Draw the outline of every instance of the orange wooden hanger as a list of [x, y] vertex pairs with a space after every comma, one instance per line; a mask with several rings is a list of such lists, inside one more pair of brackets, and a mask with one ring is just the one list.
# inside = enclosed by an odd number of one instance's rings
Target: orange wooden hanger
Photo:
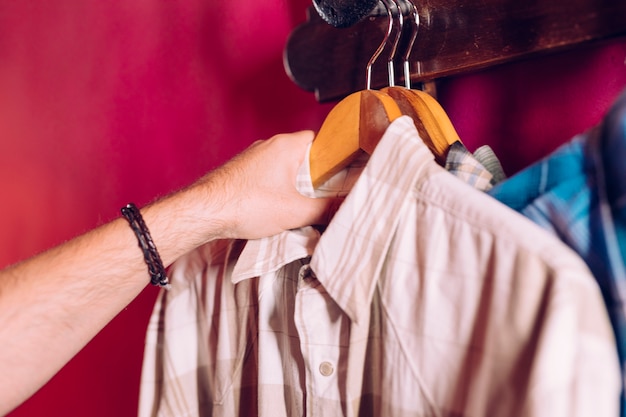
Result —
[[[397, 26], [399, 27], [388, 62], [390, 86], [381, 90], [396, 100], [403, 113], [411, 116], [422, 139], [434, 155], [437, 162], [444, 166], [449, 147], [460, 139], [449, 118], [445, 111], [433, 96], [423, 91], [411, 89], [410, 82], [409, 56], [419, 28], [419, 17], [416, 6], [409, 0], [412, 9], [410, 14], [413, 18], [414, 23], [410, 39], [403, 59], [404, 69], [405, 87], [396, 87], [393, 78], [393, 61], [404, 23], [402, 12], [396, 0], [390, 0], [398, 10], [397, 17]], [[391, 12], [391, 6], [388, 2], [384, 1], [391, 19], [394, 16]]]
[[396, 102], [386, 94], [372, 90], [364, 90], [352, 94], [340, 101], [329, 113], [312, 143], [310, 155], [310, 168], [312, 183], [315, 188], [346, 166], [362, 151], [371, 154], [390, 123], [402, 114]]
[[366, 152], [371, 154], [390, 123], [402, 114], [398, 105], [391, 97], [380, 91], [370, 90], [371, 70], [372, 66], [384, 48], [393, 28], [393, 22], [390, 18], [388, 30], [384, 39], [369, 61], [366, 70], [366, 89], [352, 94], [343, 99], [330, 111], [317, 134], [312, 144], [309, 158], [311, 178], [314, 187], [316, 188], [333, 175], [349, 164], [360, 152]]
[[394, 99], [403, 113], [411, 116], [421, 138], [434, 155], [436, 160], [440, 165], [444, 165], [448, 150], [453, 143], [461, 141], [458, 134], [444, 109], [441, 106], [432, 96], [425, 92], [420, 90], [407, 89], [403, 87], [389, 87], [382, 90]]
[[[380, 91], [370, 90], [371, 68], [387, 43], [393, 29], [393, 15], [389, 1], [394, 0], [383, 0], [389, 16], [389, 26], [385, 38], [370, 60], [367, 67], [367, 89], [352, 94], [340, 101], [329, 113], [316, 136], [311, 148], [310, 157], [310, 169], [313, 186], [317, 187], [352, 161], [362, 151], [371, 153], [391, 122], [402, 115], [409, 115], [413, 119], [420, 136], [435, 156], [436, 161], [443, 165], [450, 145], [460, 139], [445, 111], [433, 97], [423, 91], [394, 86], [393, 73], [393, 59], [402, 29], [402, 23], [400, 24], [388, 63], [390, 86]], [[419, 19], [416, 7], [412, 4], [416, 23], [411, 42], [415, 40]], [[405, 78], [409, 84], [408, 53], [405, 59]], [[401, 23], [403, 14], [396, 3], [398, 15]]]

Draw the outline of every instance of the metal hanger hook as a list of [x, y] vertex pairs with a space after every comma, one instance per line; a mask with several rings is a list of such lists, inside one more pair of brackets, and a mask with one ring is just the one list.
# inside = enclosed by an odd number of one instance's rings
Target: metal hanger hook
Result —
[[[408, 43], [403, 59], [405, 86], [407, 89], [411, 89], [411, 77], [409, 57], [412, 51], [413, 46], [418, 34], [419, 29], [420, 25], [420, 20], [417, 7], [413, 1], [414, 0], [403, 0], [409, 3], [411, 10], [410, 16], [413, 16], [414, 25], [412, 26], [413, 30], [412, 29], [411, 37]], [[418, 75], [421, 74], [421, 65], [419, 61], [417, 63], [417, 71]]]
[[378, 58], [384, 49], [385, 45], [387, 44], [393, 30], [393, 25], [394, 21], [391, 9], [387, 2], [389, 0], [381, 0], [385, 6], [388, 16], [388, 27], [383, 40], [378, 47], [370, 59], [366, 67], [366, 89], [369, 90], [371, 89], [371, 79], [372, 67], [375, 62]]
[[[388, 77], [388, 85], [392, 87], [395, 86], [395, 75], [394, 60], [396, 56], [401, 37], [404, 29], [404, 9], [408, 7], [408, 14], [412, 19], [414, 23], [412, 26], [411, 36], [405, 51], [402, 57], [405, 83], [406, 88], [411, 88], [410, 66], [409, 59], [411, 52], [419, 30], [420, 21], [417, 7], [412, 0], [381, 0], [379, 4], [383, 5], [388, 17], [388, 26], [383, 40], [368, 62], [366, 70], [366, 88], [371, 90], [372, 69], [373, 65], [383, 51], [387, 44], [391, 45], [387, 61]], [[389, 43], [395, 25], [396, 33], [394, 37], [393, 42]], [[418, 63], [418, 72], [419, 70], [419, 61]], [[400, 2], [403, 2], [401, 6]]]
[[403, 13], [397, 0], [382, 0], [391, 17], [393, 18], [393, 11], [391, 5], [395, 6], [395, 10], [397, 11], [396, 25], [397, 29], [395, 37], [393, 42], [391, 45], [391, 50], [389, 54], [387, 63], [388, 69], [388, 74], [389, 86], [391, 87], [395, 86], [395, 76], [394, 61], [397, 51], [399, 43], [403, 30], [404, 24], [404, 20]]

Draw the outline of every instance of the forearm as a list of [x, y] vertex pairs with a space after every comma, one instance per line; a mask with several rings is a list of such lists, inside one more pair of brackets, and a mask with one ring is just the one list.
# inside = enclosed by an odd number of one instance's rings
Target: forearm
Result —
[[[4, 415], [38, 389], [66, 363], [148, 284], [149, 276], [136, 237], [125, 219], [121, 218], [0, 273], [0, 340], [3, 346], [0, 361], [0, 415]], [[197, 196], [188, 191], [172, 196], [141, 210], [142, 214], [165, 265], [169, 264], [182, 254], [207, 241], [219, 236], [221, 229], [218, 210], [211, 207], [210, 200], [199, 202]]]
[[[125, 219], [120, 218], [112, 222], [40, 255], [0, 272], [0, 342], [2, 346], [0, 358], [0, 415], [4, 414], [25, 400], [48, 380], [68, 361], [148, 284], [149, 276], [137, 239]], [[281, 135], [253, 145], [240, 155], [198, 181], [190, 187], [141, 210], [142, 215], [165, 266], [187, 252], [208, 241], [220, 238], [250, 239], [269, 236], [291, 228], [324, 223], [338, 206], [338, 200], [305, 198], [295, 188], [296, 173], [313, 132], [301, 132], [290, 135]]]

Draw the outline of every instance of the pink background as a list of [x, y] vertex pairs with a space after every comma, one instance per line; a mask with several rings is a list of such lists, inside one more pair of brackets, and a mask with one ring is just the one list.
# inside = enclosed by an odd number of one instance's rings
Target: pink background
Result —
[[[205, 0], [172, 1], [152, 0], [87, 2], [33, 0], [0, 2], [0, 259], [1, 267], [33, 255], [117, 216], [119, 208], [131, 200], [141, 205], [189, 183], [255, 141], [283, 132], [318, 128], [331, 105], [318, 105], [311, 93], [300, 91], [286, 76], [282, 64], [282, 51], [291, 28], [303, 21], [308, 0], [274, 0], [233, 2]], [[626, 83], [626, 41], [618, 40], [440, 81], [439, 98], [467, 146], [472, 150], [483, 143], [492, 145], [510, 175], [598, 121]], [[136, 412], [144, 333], [157, 290], [149, 287], [34, 397], [13, 412], [10, 416], [134, 416]]]

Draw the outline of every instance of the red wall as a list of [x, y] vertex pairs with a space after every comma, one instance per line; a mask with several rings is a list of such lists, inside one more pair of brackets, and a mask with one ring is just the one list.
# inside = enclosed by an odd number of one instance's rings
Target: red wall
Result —
[[[317, 129], [331, 105], [317, 104], [311, 94], [298, 90], [287, 77], [282, 66], [282, 50], [290, 30], [304, 19], [307, 0], [275, 0], [232, 2], [205, 0], [171, 1], [156, 0], [88, 2], [34, 0], [18, 2], [0, 1], [0, 232], [0, 266], [14, 263], [119, 215], [119, 207], [132, 200], [140, 205], [182, 186], [234, 155], [253, 141], [278, 133], [308, 128]], [[485, 142], [492, 145], [511, 174], [598, 120], [616, 95], [626, 84], [626, 42], [619, 41], [507, 66], [440, 82], [440, 99], [470, 150]], [[157, 291], [149, 287], [48, 384], [10, 416], [135, 416], [144, 332]]]

